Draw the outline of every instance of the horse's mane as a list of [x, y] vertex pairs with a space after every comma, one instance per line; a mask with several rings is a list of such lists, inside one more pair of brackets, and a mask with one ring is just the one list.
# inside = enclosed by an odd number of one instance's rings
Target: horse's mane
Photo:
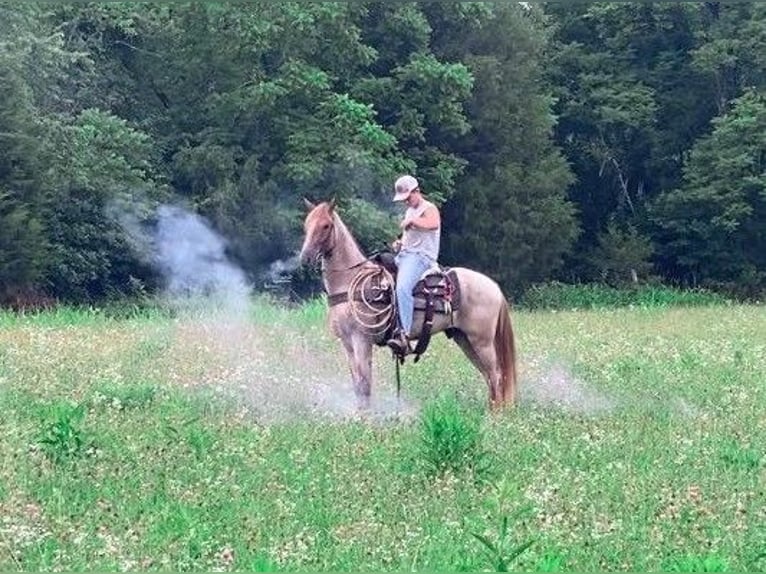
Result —
[[337, 233], [340, 239], [344, 239], [349, 242], [355, 247], [358, 252], [364, 256], [365, 254], [355, 237], [337, 212], [337, 210], [333, 210], [333, 222]]

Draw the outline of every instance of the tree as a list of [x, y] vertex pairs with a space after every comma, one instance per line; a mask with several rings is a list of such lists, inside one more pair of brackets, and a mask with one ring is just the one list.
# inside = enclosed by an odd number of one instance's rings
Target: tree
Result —
[[726, 111], [748, 86], [762, 88], [765, 75], [764, 60], [766, 9], [758, 3], [730, 4], [711, 2], [703, 3], [608, 3], [568, 6], [551, 2], [546, 6], [557, 24], [558, 54], [551, 67], [553, 82], [558, 89], [560, 121], [556, 137], [578, 177], [571, 196], [579, 207], [584, 231], [573, 258], [567, 263], [573, 275], [582, 279], [598, 278], [602, 267], [591, 255], [609, 234], [608, 225], [631, 230], [652, 242], [656, 269], [669, 278], [688, 276], [689, 268], [681, 270], [665, 245], [667, 233], [654, 226], [659, 212], [650, 217], [649, 208], [657, 198], [671, 190], [690, 189], [685, 181], [685, 158], [699, 139], [707, 137], [713, 127], [711, 120]]
[[46, 243], [41, 214], [41, 197], [37, 175], [40, 164], [40, 127], [35, 107], [34, 94], [24, 77], [30, 45], [35, 42], [33, 13], [26, 8], [16, 13], [0, 3], [0, 35], [8, 40], [0, 43], [0, 304], [14, 295], [26, 294], [40, 285], [46, 263]]
[[[472, 265], [498, 279], [509, 293], [555, 277], [617, 281], [656, 270], [666, 276], [720, 283], [728, 274], [759, 285], [760, 260], [754, 252], [730, 255], [740, 244], [724, 241], [717, 215], [706, 228], [683, 218], [682, 204], [714, 214], [718, 195], [748, 209], [725, 218], [728, 236], [759, 245], [760, 205], [751, 191], [719, 185], [697, 157], [737, 174], [735, 158], [703, 141], [726, 139], [723, 124], [710, 119], [730, 113], [741, 95], [764, 93], [766, 8], [758, 3], [613, 3], [525, 5], [514, 2], [256, 2], [243, 3], [0, 3], [0, 150], [1, 290], [47, 288], [72, 299], [97, 298], [152, 279], [106, 214], [115, 199], [141, 194], [155, 202], [171, 196], [207, 216], [229, 241], [232, 253], [252, 276], [289, 257], [298, 247], [303, 195], [315, 200], [335, 197], [366, 251], [379, 248], [395, 233], [390, 187], [398, 173], [411, 172], [420, 177], [427, 195], [443, 206], [445, 263]], [[735, 147], [755, 148], [748, 132]], [[757, 118], [758, 104], [737, 103]]]
[[731, 102], [742, 94], [743, 90], [749, 87], [766, 85], [766, 7], [761, 3], [730, 3], [716, 2], [706, 10], [706, 24], [699, 34], [700, 43], [691, 53], [695, 68], [704, 74], [713, 90], [714, 102], [717, 108], [717, 115], [721, 115], [728, 111]]
[[97, 110], [85, 110], [70, 122], [53, 122], [48, 125], [45, 153], [47, 167], [44, 177], [47, 194], [47, 232], [51, 245], [48, 281], [54, 294], [69, 300], [95, 300], [114, 295], [128, 295], [141, 286], [154, 284], [154, 273], [140, 260], [140, 254], [134, 253], [117, 216], [111, 216], [118, 203], [133, 202], [136, 211], [147, 202], [160, 199], [161, 187], [154, 179], [152, 163], [152, 143], [146, 135], [128, 126], [126, 121]]
[[594, 278], [601, 282], [619, 287], [634, 284], [651, 276], [653, 267], [650, 260], [653, 254], [653, 247], [649, 239], [637, 232], [635, 228], [629, 225], [620, 226], [614, 222], [610, 222], [607, 226], [605, 231], [599, 234], [597, 246], [590, 257], [592, 268], [599, 274]]
[[172, 186], [231, 236], [239, 258], [253, 271], [287, 254], [300, 229], [297, 216], [302, 194], [324, 199], [332, 195], [356, 207], [349, 212], [349, 224], [356, 229], [387, 218], [390, 183], [399, 172], [416, 170], [432, 182], [437, 199], [449, 197], [462, 164], [441, 142], [440, 133], [463, 133], [468, 127], [461, 108], [470, 91], [471, 79], [464, 66], [439, 61], [428, 51], [428, 28], [423, 26], [392, 52], [390, 30], [398, 20], [424, 24], [417, 4], [391, 7], [382, 3], [345, 3], [255, 2], [235, 5], [209, 3], [167, 6], [153, 5], [139, 11], [135, 5], [92, 5], [61, 11], [75, 46], [87, 46], [102, 74], [109, 76], [118, 68], [132, 79], [118, 84], [132, 89], [132, 98], [119, 98], [112, 110], [148, 131], [164, 153], [164, 166]]
[[685, 164], [683, 182], [681, 186], [662, 195], [656, 203], [653, 213], [662, 235], [664, 246], [660, 254], [670, 268], [675, 269], [681, 279], [696, 284], [738, 287], [745, 291], [756, 290], [766, 285], [766, 151], [766, 96], [759, 90], [750, 90], [734, 101], [730, 112], [713, 121], [713, 133], [699, 141], [691, 151]]
[[438, 50], [447, 59], [461, 59], [475, 79], [473, 95], [467, 106], [467, 116], [472, 130], [454, 143], [455, 152], [468, 161], [464, 177], [460, 181], [458, 190], [445, 208], [445, 259], [481, 269], [497, 279], [508, 292], [517, 293], [532, 283], [548, 279], [560, 266], [578, 233], [574, 207], [566, 198], [566, 189], [573, 179], [565, 161], [552, 143], [552, 131], [555, 120], [551, 113], [551, 101], [540, 69], [549, 43], [542, 15], [536, 7], [529, 11], [514, 3], [497, 3], [473, 6], [468, 3], [429, 3], [429, 17], [439, 27]]
[[646, 203], [667, 187], [677, 185], [680, 179], [680, 157], [704, 130], [715, 111], [710, 98], [711, 91], [701, 74], [692, 67], [690, 51], [695, 47], [701, 24], [699, 5], [679, 3], [609, 3], [568, 5], [549, 3], [547, 7], [556, 26], [556, 50], [549, 71], [558, 99], [556, 110], [560, 117], [555, 137], [571, 163], [578, 179], [569, 195], [579, 208], [583, 233], [572, 258], [567, 262], [571, 275], [584, 280], [598, 279], [602, 272], [592, 255], [609, 232], [609, 225], [632, 230], [641, 236], [649, 238], [651, 232], [646, 212]]

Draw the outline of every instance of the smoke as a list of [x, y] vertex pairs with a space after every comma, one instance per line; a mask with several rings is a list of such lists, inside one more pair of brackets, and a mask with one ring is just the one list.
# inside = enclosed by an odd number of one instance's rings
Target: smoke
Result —
[[274, 284], [278, 284], [289, 280], [289, 275], [297, 270], [301, 265], [299, 258], [299, 254], [296, 254], [287, 259], [272, 262], [267, 273], [267, 278], [270, 283]]
[[204, 297], [231, 316], [243, 316], [247, 311], [251, 290], [243, 271], [230, 262], [226, 254], [226, 242], [198, 215], [174, 206], [162, 205], [157, 211], [157, 224], [155, 236], [155, 260], [158, 267], [166, 278], [168, 294], [174, 299], [196, 299]]
[[660, 397], [645, 393], [620, 394], [620, 397], [612, 396], [594, 388], [578, 377], [560, 361], [548, 360], [538, 360], [531, 357], [529, 374], [522, 387], [522, 400], [542, 407], [555, 409], [574, 414], [597, 415], [612, 413], [618, 409], [646, 409], [653, 413], [666, 409], [675, 414], [688, 418], [701, 416], [705, 413], [697, 406], [682, 398], [674, 397]]
[[165, 281], [166, 296], [173, 305], [184, 308], [216, 310], [232, 317], [244, 317], [247, 313], [251, 289], [244, 272], [230, 261], [226, 253], [227, 243], [210, 225], [204, 218], [179, 206], [169, 205], [159, 205], [150, 215], [149, 222], [141, 221], [142, 212], [146, 220], [146, 206], [137, 205], [131, 208], [116, 203], [110, 206], [108, 213], [120, 224], [132, 246], [142, 259], [160, 272]]
[[583, 381], [575, 376], [568, 368], [561, 364], [547, 362], [539, 367], [532, 360], [533, 366], [531, 380], [526, 381], [522, 387], [522, 398], [542, 406], [557, 408], [570, 413], [593, 414], [611, 411], [616, 405], [613, 399], [591, 388]]

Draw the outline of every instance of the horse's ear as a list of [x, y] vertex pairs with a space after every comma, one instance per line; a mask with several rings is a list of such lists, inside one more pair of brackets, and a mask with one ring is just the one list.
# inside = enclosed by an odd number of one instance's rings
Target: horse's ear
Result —
[[334, 210], [336, 206], [336, 199], [334, 196], [329, 202], [329, 211], [332, 213]]
[[311, 201], [304, 197], [303, 199], [304, 203], [304, 204], [308, 210], [313, 210], [316, 206]]

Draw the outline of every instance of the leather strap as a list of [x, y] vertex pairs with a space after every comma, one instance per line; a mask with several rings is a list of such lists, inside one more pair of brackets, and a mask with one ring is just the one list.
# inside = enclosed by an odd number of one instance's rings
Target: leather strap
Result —
[[334, 294], [328, 294], [328, 303], [330, 307], [336, 306], [340, 304], [348, 302], [348, 297], [347, 292], [341, 292]]

